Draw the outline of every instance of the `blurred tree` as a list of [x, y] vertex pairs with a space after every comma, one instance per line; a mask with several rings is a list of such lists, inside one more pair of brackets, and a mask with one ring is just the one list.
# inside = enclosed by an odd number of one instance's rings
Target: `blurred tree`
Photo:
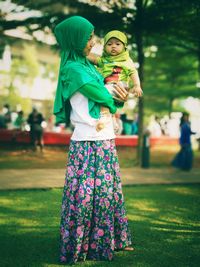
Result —
[[197, 97], [199, 96], [199, 92], [196, 86], [196, 75], [197, 61], [195, 57], [186, 53], [185, 49], [172, 47], [168, 46], [169, 47], [160, 47], [157, 52], [146, 51], [145, 55], [149, 57], [146, 58], [145, 71], [145, 76], [149, 78], [144, 85], [146, 90], [145, 96], [146, 102], [147, 107], [156, 112], [161, 111], [166, 111], [170, 114], [173, 110], [173, 103], [175, 99], [185, 98], [189, 96]]
[[32, 85], [34, 78], [38, 75], [39, 71], [39, 65], [37, 60], [36, 51], [34, 47], [35, 46], [24, 46], [22, 50], [21, 54], [14, 58], [13, 58], [11, 66], [10, 71], [1, 71], [2, 81], [2, 88], [1, 99], [2, 105], [5, 103], [9, 103], [11, 106], [16, 108], [17, 105], [19, 105], [24, 109], [22, 110], [26, 111], [31, 102], [30, 100], [24, 99], [21, 98], [20, 93], [18, 89], [19, 84], [21, 85], [23, 84]]
[[[199, 59], [200, 44], [199, 10], [200, 4], [199, 0], [179, 0], [175, 1], [157, 0], [114, 0], [110, 1], [102, 0], [61, 0], [58, 2], [47, 0], [30, 1], [20, 0], [12, 0], [16, 5], [10, 6], [9, 12], [1, 12], [0, 19], [2, 26], [0, 31], [0, 35], [3, 34], [3, 30], [23, 26], [24, 31], [35, 39], [41, 40], [36, 33], [42, 30], [44, 34], [48, 34], [58, 22], [69, 16], [77, 14], [82, 15], [90, 20], [95, 26], [96, 33], [101, 37], [107, 31], [114, 28], [121, 30], [125, 30], [129, 36], [129, 40], [137, 52], [136, 54], [139, 65], [139, 73], [145, 94], [149, 76], [144, 79], [145, 49], [153, 45], [159, 46], [162, 39], [164, 47], [171, 44], [184, 47], [189, 51], [196, 54]], [[139, 99], [139, 135], [138, 158], [138, 162], [140, 162], [140, 154], [142, 143], [144, 104], [144, 98]], [[10, 13], [16, 17], [19, 16], [22, 11], [25, 19], [21, 20], [13, 19], [8, 20]], [[159, 82], [160, 86], [164, 86], [164, 83]], [[160, 91], [157, 85], [156, 88]]]
[[[164, 45], [172, 45], [176, 47], [180, 47], [186, 50], [189, 56], [191, 54], [197, 58], [198, 66], [197, 64], [198, 78], [196, 75], [196, 80], [200, 81], [200, 0], [178, 0], [174, 1], [158, 0], [154, 0], [154, 9], [153, 7], [155, 17], [157, 17], [159, 21], [159, 26], [164, 30], [159, 32], [160, 37], [158, 41]], [[164, 26], [168, 25], [168, 27]]]

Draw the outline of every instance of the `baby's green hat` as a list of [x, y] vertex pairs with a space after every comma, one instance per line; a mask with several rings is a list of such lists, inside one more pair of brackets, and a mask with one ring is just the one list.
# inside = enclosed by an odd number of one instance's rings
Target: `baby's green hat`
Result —
[[109, 32], [105, 35], [104, 40], [104, 46], [109, 40], [109, 39], [113, 38], [117, 38], [118, 39], [122, 42], [123, 42], [126, 48], [127, 44], [127, 39], [126, 35], [122, 32], [117, 30], [114, 30]]

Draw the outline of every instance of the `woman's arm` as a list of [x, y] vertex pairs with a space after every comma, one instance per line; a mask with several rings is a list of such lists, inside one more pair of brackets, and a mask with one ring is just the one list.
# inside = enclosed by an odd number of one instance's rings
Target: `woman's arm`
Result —
[[79, 89], [80, 94], [81, 93], [89, 99], [95, 102], [100, 104], [100, 105], [108, 107], [111, 113], [113, 114], [116, 112], [117, 108], [115, 105], [115, 103], [112, 97], [104, 86], [98, 85], [100, 84], [94, 81], [86, 84]]

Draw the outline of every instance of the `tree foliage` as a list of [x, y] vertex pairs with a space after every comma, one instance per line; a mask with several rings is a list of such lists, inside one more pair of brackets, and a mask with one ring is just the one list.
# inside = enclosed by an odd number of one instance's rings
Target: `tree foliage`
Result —
[[[29, 35], [38, 40], [36, 32], [41, 30], [46, 34], [52, 32], [56, 24], [62, 20], [72, 15], [82, 15], [91, 21], [95, 26], [95, 33], [101, 37], [108, 31], [112, 29], [117, 29], [125, 31], [128, 35], [130, 44], [136, 51], [136, 55], [139, 66], [139, 73], [143, 86], [145, 97], [139, 100], [139, 114], [140, 122], [139, 135], [142, 135], [143, 118], [145, 105], [151, 103], [153, 107], [157, 106], [165, 108], [172, 109], [174, 99], [185, 96], [191, 95], [198, 96], [199, 92], [194, 86], [199, 78], [195, 73], [195, 67], [197, 72], [200, 77], [200, 4], [199, 0], [178, 0], [174, 1], [158, 0], [113, 0], [109, 1], [103, 0], [59, 0], [61, 1], [47, 0], [30, 1], [20, 0], [11, 1], [16, 4], [9, 12], [15, 15], [21, 12], [25, 15], [23, 20], [19, 20], [15, 19], [9, 20], [5, 11], [0, 13], [0, 20], [2, 27], [0, 30], [0, 34], [5, 36], [1, 40], [0, 44], [6, 40], [4, 30], [15, 28], [21, 26]], [[158, 47], [158, 53], [155, 54], [156, 58], [145, 58], [145, 54], [152, 45]], [[29, 11], [34, 11], [31, 16], [27, 16]], [[141, 144], [141, 139], [139, 141], [139, 147]]]

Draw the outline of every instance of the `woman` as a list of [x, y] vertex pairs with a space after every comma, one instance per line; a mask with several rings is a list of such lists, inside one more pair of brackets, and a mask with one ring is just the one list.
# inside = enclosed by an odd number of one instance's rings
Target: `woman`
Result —
[[[122, 192], [117, 155], [114, 139], [115, 137], [113, 127], [111, 114], [107, 114], [108, 118], [106, 126], [102, 131], [97, 132], [96, 127], [100, 114], [100, 107], [105, 106], [109, 108], [110, 113], [115, 114], [117, 107], [112, 97], [105, 88], [103, 84], [103, 78], [89, 62], [86, 57], [94, 45], [93, 38], [94, 27], [91, 23], [82, 17], [74, 16], [57, 25], [55, 29], [55, 35], [61, 49], [61, 60], [57, 91], [54, 106], [54, 113], [58, 122], [69, 121], [68, 116], [74, 126], [74, 130], [71, 139], [68, 157], [68, 163], [64, 188], [62, 204], [61, 221], [60, 231], [61, 235], [61, 254], [60, 258], [61, 262], [75, 262], [79, 260], [92, 259], [101, 260], [99, 259], [112, 260], [114, 249], [122, 249], [131, 250], [131, 239], [128, 227]], [[118, 95], [125, 101], [127, 97], [127, 93], [125, 89], [117, 86]]]
[[193, 153], [191, 143], [191, 135], [196, 133], [191, 131], [191, 129], [189, 119], [189, 114], [185, 112], [182, 115], [180, 125], [180, 137], [179, 141], [181, 148], [177, 155], [175, 157], [173, 161], [172, 160], [172, 165], [177, 168], [179, 168], [183, 170], [188, 171], [192, 168], [193, 160]]

